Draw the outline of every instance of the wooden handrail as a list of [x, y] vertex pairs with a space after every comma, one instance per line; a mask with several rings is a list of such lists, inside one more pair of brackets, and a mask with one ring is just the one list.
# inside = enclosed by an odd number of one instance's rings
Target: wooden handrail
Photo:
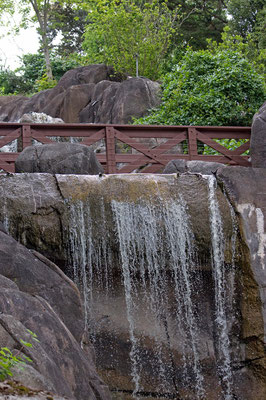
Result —
[[[98, 141], [102, 141], [105, 152], [95, 154], [104, 167], [106, 173], [127, 173], [135, 171], [147, 173], [159, 173], [170, 160], [177, 159], [212, 161], [233, 165], [251, 166], [247, 155], [243, 155], [249, 148], [249, 142], [251, 134], [251, 127], [181, 126], [130, 125], [80, 124], [37, 124], [15, 123], [0, 123], [0, 171], [11, 172], [15, 171], [14, 163], [20, 152], [35, 141], [42, 143], [55, 143], [55, 138], [71, 138], [89, 146], [96, 145]], [[230, 150], [215, 141], [215, 139], [245, 139], [246, 143], [234, 150]], [[13, 142], [17, 140], [17, 150], [13, 152], [2, 152], [3, 147]], [[208, 155], [202, 154], [201, 150], [204, 145], [212, 148], [219, 153], [215, 155]]]

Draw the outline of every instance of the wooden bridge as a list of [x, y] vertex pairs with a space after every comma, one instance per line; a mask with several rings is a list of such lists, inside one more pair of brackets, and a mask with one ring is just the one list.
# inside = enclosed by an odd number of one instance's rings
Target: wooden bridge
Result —
[[[15, 172], [15, 161], [21, 151], [36, 141], [42, 144], [53, 143], [57, 141], [77, 141], [85, 145], [94, 146], [97, 158], [103, 166], [106, 173], [129, 173], [135, 171], [146, 173], [160, 173], [169, 161], [175, 159], [213, 161], [231, 165], [251, 166], [248, 155], [242, 155], [248, 150], [251, 133], [251, 127], [222, 127], [200, 126], [154, 126], [86, 124], [36, 124], [14, 123], [0, 123], [0, 172]], [[237, 141], [245, 139], [240, 146], [233, 150], [227, 149], [214, 139], [233, 139]], [[216, 151], [216, 155], [206, 155], [202, 150], [207, 147]], [[13, 142], [15, 151], [7, 151]]]

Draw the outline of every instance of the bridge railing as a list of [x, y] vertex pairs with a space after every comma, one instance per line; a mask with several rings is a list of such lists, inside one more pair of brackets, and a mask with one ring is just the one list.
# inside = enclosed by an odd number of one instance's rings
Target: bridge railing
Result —
[[[156, 126], [81, 124], [38, 124], [0, 123], [0, 171], [15, 172], [14, 163], [20, 152], [28, 146], [34, 144], [54, 143], [58, 141], [66, 141], [77, 142], [94, 147], [98, 159], [103, 166], [106, 173], [129, 173], [134, 171], [145, 173], [160, 173], [170, 160], [175, 159], [213, 161], [231, 165], [251, 166], [246, 154], [249, 149], [249, 144], [251, 133], [251, 127], [222, 127], [200, 126]], [[233, 139], [242, 144], [232, 151], [225, 147], [216, 139]], [[207, 154], [211, 148], [215, 154]]]

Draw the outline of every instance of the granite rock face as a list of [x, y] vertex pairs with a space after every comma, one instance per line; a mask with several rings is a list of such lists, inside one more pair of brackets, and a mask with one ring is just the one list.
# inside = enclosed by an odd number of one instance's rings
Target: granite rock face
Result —
[[[113, 390], [127, 391], [113, 396], [117, 399], [131, 398], [130, 392], [134, 390], [130, 360], [130, 341], [121, 266], [114, 211], [124, 207], [129, 219], [137, 219], [142, 207], [147, 207], [146, 212], [153, 213], [157, 225], [164, 232], [166, 227], [161, 216], [170, 206], [163, 210], [163, 202], [183, 200], [187, 205], [194, 241], [198, 254], [194, 275], [197, 288], [193, 293], [193, 302], [198, 305], [198, 315], [201, 322], [199, 331], [200, 351], [204, 373], [208, 400], [216, 400], [220, 389], [215, 372], [216, 359], [215, 340], [213, 336], [214, 312], [214, 289], [212, 279], [212, 265], [210, 251], [212, 244], [212, 233], [210, 227], [210, 211], [208, 205], [208, 178], [204, 178], [197, 173], [182, 173], [177, 176], [155, 175], [79, 176], [39, 174], [20, 174], [1, 176], [0, 219], [11, 234], [21, 242], [56, 261], [72, 275], [77, 278], [81, 277], [81, 270], [91, 266], [96, 269], [89, 293], [94, 293], [93, 306], [88, 318], [93, 331], [98, 371]], [[266, 394], [263, 314], [265, 250], [264, 205], [261, 195], [265, 186], [265, 170], [236, 167], [222, 167], [216, 173], [219, 185], [214, 189], [223, 221], [226, 272], [229, 287], [233, 283], [230, 268], [232, 257], [232, 240], [234, 229], [232, 223], [232, 207], [236, 210], [239, 230], [235, 244], [235, 304], [238, 312], [230, 317], [229, 324], [231, 328], [233, 392], [237, 398], [263, 400]], [[167, 330], [171, 346], [170, 354], [163, 327], [155, 331], [156, 322], [147, 313], [147, 297], [140, 291], [135, 301], [139, 311], [135, 334], [139, 345], [139, 357], [144, 366], [141, 381], [143, 390], [159, 397], [160, 392], [156, 375], [158, 368], [158, 349], [166, 356], [166, 371], [175, 370], [175, 377], [181, 398], [196, 399], [194, 395], [187, 386], [181, 387], [179, 381], [183, 371], [181, 350], [182, 344], [175, 332], [174, 294], [173, 287], [169, 284], [169, 305], [167, 309]], [[168, 394], [172, 395], [173, 382], [170, 373]], [[98, 258], [82, 259], [94, 250]], [[82, 285], [91, 275], [86, 275], [76, 281]], [[1, 284], [8, 288], [15, 284], [6, 280]], [[143, 235], [138, 246], [142, 252]], [[122, 217], [117, 220], [119, 224], [125, 222]], [[134, 216], [134, 203], [138, 210]], [[135, 234], [128, 230], [129, 237]], [[151, 234], [151, 245], [154, 240]], [[111, 248], [111, 254], [106, 250]]]
[[[1, 311], [0, 320], [0, 347], [8, 347], [12, 352], [20, 351], [32, 360], [31, 364], [26, 364], [23, 370], [15, 370], [14, 375], [22, 384], [36, 390], [44, 390], [49, 391], [59, 396], [64, 396], [70, 399], [110, 400], [109, 392], [107, 388], [97, 375], [93, 359], [93, 352], [84, 327], [84, 314], [79, 292], [76, 286], [64, 275], [60, 269], [44, 257], [36, 252], [31, 252], [8, 235], [0, 231], [0, 307]], [[32, 347], [22, 347], [20, 340], [32, 343]], [[38, 342], [33, 339], [29, 330], [37, 334]]]
[[145, 78], [129, 78], [115, 75], [113, 68], [100, 64], [96, 64], [74, 69], [66, 72], [55, 87], [38, 93], [30, 98], [24, 97], [16, 97], [8, 99], [0, 97], [0, 121], [9, 122], [15, 122], [19, 120], [23, 114], [33, 112], [40, 113], [44, 113], [54, 118], [60, 118], [67, 123], [76, 123], [80, 122], [93, 123], [108, 123], [125, 124], [131, 121], [132, 117], [141, 117], [151, 108], [158, 106], [160, 99], [160, 84]]
[[255, 115], [254, 114], [251, 131], [250, 151], [251, 159], [251, 163], [253, 168], [266, 168], [266, 101]]
[[15, 163], [15, 172], [25, 172], [34, 173], [38, 172], [54, 174], [88, 174], [93, 175], [105, 172], [98, 161], [92, 148], [88, 147], [88, 146], [76, 143], [56, 143], [52, 144], [45, 144], [41, 146], [29, 146], [20, 153]]

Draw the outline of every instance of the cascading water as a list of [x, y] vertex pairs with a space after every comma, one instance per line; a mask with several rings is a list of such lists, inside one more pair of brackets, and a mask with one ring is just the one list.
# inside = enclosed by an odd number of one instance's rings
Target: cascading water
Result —
[[[192, 360], [196, 395], [198, 399], [204, 394], [202, 377], [197, 346], [197, 326], [195, 320], [195, 311], [192, 300], [191, 292], [194, 286], [191, 277], [191, 271], [193, 271], [193, 237], [190, 230], [185, 206], [182, 202], [176, 203], [172, 202], [153, 205], [125, 203], [113, 201], [112, 206], [119, 241], [124, 284], [131, 342], [132, 375], [135, 385], [135, 392], [140, 391], [140, 374], [138, 370], [141, 366], [138, 354], [138, 342], [135, 335], [134, 316], [138, 312], [136, 303], [133, 299], [137, 297], [138, 274], [140, 273], [141, 279], [139, 283], [144, 291], [149, 287], [149, 294], [150, 312], [155, 314], [155, 321], [165, 326], [167, 336], [167, 316], [166, 312], [169, 301], [166, 286], [166, 269], [170, 273], [175, 292], [176, 302], [176, 315], [178, 328], [185, 338], [182, 351], [183, 355], [184, 380], [187, 384], [191, 384], [189, 375], [187, 371], [189, 361], [188, 348], [192, 349]], [[157, 354], [160, 367], [160, 379], [163, 389], [166, 372], [163, 367], [164, 363], [160, 355], [162, 350], [157, 342]]]
[[[114, 275], [119, 269], [120, 283], [124, 292], [125, 315], [127, 319], [128, 336], [130, 343], [129, 356], [131, 363], [131, 375], [134, 386], [133, 397], [137, 397], [146, 392], [145, 370], [149, 363], [147, 359], [152, 356], [153, 372], [157, 379], [152, 383], [153, 391], [167, 397], [178, 399], [206, 399], [206, 381], [202, 365], [202, 344], [199, 339], [202, 328], [200, 320], [203, 306], [197, 303], [205, 287], [199, 269], [194, 235], [192, 231], [189, 211], [185, 199], [181, 194], [172, 199], [161, 195], [157, 187], [148, 200], [141, 197], [134, 201], [117, 199], [111, 199], [108, 206], [102, 198], [98, 203], [89, 200], [70, 202], [69, 252], [73, 268], [74, 280], [83, 287], [86, 307], [86, 321], [97, 337], [97, 326], [101, 323], [93, 314], [96, 307], [96, 298], [100, 291], [110, 292], [109, 303], [117, 290]], [[226, 274], [224, 256], [224, 246], [223, 225], [215, 192], [215, 177], [207, 177], [212, 256], [212, 268], [215, 309], [215, 317], [213, 323], [217, 338], [216, 361], [222, 389], [222, 399], [232, 400], [232, 379], [229, 334], [229, 329], [226, 317]], [[235, 238], [234, 234], [231, 239], [232, 245], [232, 253], [234, 258]], [[148, 335], [145, 329], [146, 324], [152, 327]], [[143, 351], [144, 341], [148, 350]], [[107, 312], [102, 319], [109, 317]]]
[[[216, 180], [214, 176], [205, 176], [208, 182], [209, 194], [209, 203], [210, 219], [212, 238], [212, 247], [213, 277], [215, 285], [215, 312], [216, 316], [215, 320], [217, 332], [218, 369], [225, 400], [232, 400], [232, 386], [233, 382], [231, 366], [230, 346], [228, 322], [226, 314], [227, 302], [227, 298], [225, 270], [224, 254], [225, 250], [224, 243], [223, 225], [217, 199], [215, 194]], [[233, 235], [232, 246], [232, 258], [234, 261], [235, 243], [235, 235]]]

